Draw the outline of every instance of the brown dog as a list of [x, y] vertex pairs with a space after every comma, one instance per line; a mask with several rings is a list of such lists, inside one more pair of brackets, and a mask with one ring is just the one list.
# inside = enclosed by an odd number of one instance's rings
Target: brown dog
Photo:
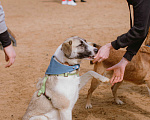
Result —
[[[146, 46], [142, 46], [137, 54], [132, 60], [126, 67], [124, 76], [124, 80], [132, 82], [136, 84], [142, 84], [146, 82], [149, 93], [150, 96], [150, 47]], [[106, 71], [106, 69], [118, 63], [122, 58], [125, 52], [126, 51], [120, 50], [112, 50], [111, 49], [109, 58], [105, 60], [104, 61], [99, 63], [95, 63], [94, 67], [94, 71], [109, 78], [111, 78], [113, 71]], [[97, 79], [93, 78], [91, 84], [91, 86], [88, 92], [87, 99], [86, 109], [87, 108], [92, 108], [91, 101], [91, 99], [90, 101], [93, 92], [98, 86], [100, 83]], [[116, 93], [118, 88], [121, 84], [122, 82], [118, 83], [117, 83], [111, 88], [112, 90], [112, 94], [113, 92], [114, 99], [117, 104], [123, 104], [123, 102], [117, 97], [117, 93]], [[94, 45], [97, 46], [98, 48], [98, 45]], [[99, 47], [100, 49], [100, 46]]]

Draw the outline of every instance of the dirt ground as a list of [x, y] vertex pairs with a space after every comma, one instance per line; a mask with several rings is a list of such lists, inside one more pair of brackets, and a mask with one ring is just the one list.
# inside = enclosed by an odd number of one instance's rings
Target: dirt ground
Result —
[[[129, 15], [128, 6], [125, 0], [89, 0], [85, 3], [81, 3], [80, 0], [77, 0], [77, 6], [61, 5], [61, 1], [57, 0], [1, 0], [1, 3], [4, 9], [6, 17], [6, 23], [12, 32], [16, 35], [17, 45], [15, 48], [17, 55], [15, 63], [12, 67], [6, 69], [5, 67], [6, 63], [4, 59], [4, 53], [0, 49], [0, 120], [20, 120], [25, 112], [27, 107], [34, 92], [36, 90], [35, 86], [39, 78], [43, 77], [46, 70], [49, 64], [50, 59], [53, 54], [59, 45], [67, 38], [76, 35], [80, 37], [84, 38], [88, 41], [94, 42], [103, 45], [107, 43], [116, 39], [120, 35], [128, 31], [129, 27]], [[73, 110], [73, 120], [150, 120], [150, 100], [146, 86], [147, 85], [142, 85], [138, 86], [130, 83], [124, 82], [122, 86], [118, 89], [118, 94], [121, 99], [126, 104], [122, 105], [116, 105], [114, 102], [110, 87], [112, 87], [108, 84], [101, 84], [96, 90], [93, 94], [92, 101], [93, 109], [85, 109], [86, 100], [87, 92], [90, 86], [90, 80], [87, 85], [81, 90], [79, 98]], [[93, 69], [93, 65], [90, 65], [88, 60], [84, 60], [81, 66], [81, 71], [80, 75], [88, 71]]]

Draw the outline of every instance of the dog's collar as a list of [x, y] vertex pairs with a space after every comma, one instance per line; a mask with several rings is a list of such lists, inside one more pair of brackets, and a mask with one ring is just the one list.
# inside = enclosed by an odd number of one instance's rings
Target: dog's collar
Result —
[[54, 76], [61, 76], [66, 77], [74, 75], [78, 75], [76, 76], [79, 77], [79, 73], [77, 72], [73, 73], [67, 73], [59, 74], [55, 75], [57, 74], [51, 74]]
[[47, 69], [45, 74], [50, 75], [58, 75], [66, 73], [69, 73], [80, 68], [80, 65], [79, 64], [71, 66], [68, 66], [60, 63], [56, 60], [53, 58], [56, 56], [52, 56], [50, 63], [50, 64]]
[[[43, 82], [41, 88], [38, 92], [37, 96], [40, 97], [42, 95], [43, 95], [49, 100], [51, 100], [51, 98], [46, 95], [46, 82], [48, 78], [48, 75], [46, 75], [43, 80]], [[71, 75], [75, 75], [79, 76], [79, 74], [75, 73], [63, 73], [65, 74], [60, 74], [56, 76], [62, 76], [67, 77]]]
[[149, 45], [145, 45], [149, 47], [150, 47]]

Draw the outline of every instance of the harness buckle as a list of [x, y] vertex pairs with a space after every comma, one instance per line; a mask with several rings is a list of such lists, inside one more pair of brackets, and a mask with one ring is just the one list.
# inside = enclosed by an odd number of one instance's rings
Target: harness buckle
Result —
[[68, 77], [68, 73], [64, 73], [64, 77]]

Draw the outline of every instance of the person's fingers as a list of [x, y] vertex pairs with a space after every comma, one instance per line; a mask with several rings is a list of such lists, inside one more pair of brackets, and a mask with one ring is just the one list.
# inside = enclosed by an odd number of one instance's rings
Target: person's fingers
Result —
[[103, 58], [101, 58], [97, 61], [100, 62], [101, 62], [106, 59]]
[[123, 79], [123, 75], [122, 74], [119, 81], [120, 83]]
[[120, 76], [116, 76], [115, 79], [116, 83], [117, 82], [120, 80]]
[[98, 56], [99, 50], [98, 52], [94, 57], [95, 60]]
[[97, 62], [100, 58], [101, 60], [101, 56], [97, 56], [94, 60], [93, 63]]
[[9, 59], [7, 55], [7, 54], [5, 54], [5, 59], [7, 63]]
[[113, 76], [111, 80], [111, 84], [113, 85], [118, 82], [119, 82], [119, 81], [121, 77], [120, 76], [120, 72], [118, 71], [114, 71]]
[[9, 63], [5, 66], [6, 68], [9, 67], [14, 63], [15, 59], [14, 58], [10, 58], [9, 61]]
[[116, 76], [113, 82], [113, 84], [118, 83], [120, 80], [120, 76], [117, 77]]
[[[12, 46], [13, 45], [10, 45], [4, 48], [5, 58], [6, 62], [7, 62], [9, 63], [4, 67], [10, 67], [15, 61], [16, 54]], [[8, 61], [9, 61], [10, 62], [8, 62]]]
[[115, 80], [116, 82], [116, 77], [113, 77], [113, 80], [111, 82], [112, 86], [116, 83]]
[[5, 66], [5, 68], [9, 67], [14, 63], [10, 62]]
[[[103, 61], [102, 57], [103, 59], [103, 55], [101, 55], [101, 49], [99, 49], [99, 50], [95, 57], [94, 58], [93, 64], [94, 63], [98, 61], [99, 62]], [[101, 61], [101, 59], [102, 59], [102, 60]]]
[[112, 84], [114, 80], [115, 77], [114, 74], [110, 80], [111, 85]]
[[94, 57], [95, 60], [98, 56], [99, 58], [100, 50], [101, 52], [100, 48], [97, 53]]
[[93, 60], [93, 64], [94, 63], [98, 61], [98, 58], [97, 58]]
[[13, 64], [10, 62], [4, 67], [6, 68], [11, 66]]

